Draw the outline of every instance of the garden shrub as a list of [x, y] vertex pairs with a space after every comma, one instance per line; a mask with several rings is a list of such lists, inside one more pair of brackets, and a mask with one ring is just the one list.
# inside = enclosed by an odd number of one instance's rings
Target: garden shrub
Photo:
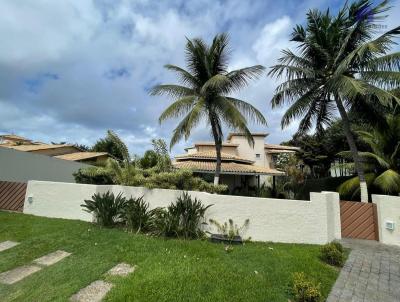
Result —
[[322, 246], [320, 250], [321, 253], [320, 258], [325, 262], [331, 265], [338, 266], [343, 266], [345, 256], [344, 255], [344, 251], [343, 247], [340, 243], [336, 242], [332, 242]]
[[159, 209], [155, 210], [154, 228], [156, 233], [167, 237], [176, 237], [186, 239], [195, 239], [204, 236], [204, 231], [201, 230], [201, 225], [206, 211], [210, 206], [205, 206], [196, 198], [193, 199], [186, 191], [180, 196], [179, 196], [175, 202], [170, 204], [166, 209]]
[[127, 200], [122, 212], [122, 218], [128, 230], [132, 231], [137, 233], [150, 231], [154, 214], [153, 210], [149, 210], [149, 204], [144, 200], [143, 197], [135, 198], [132, 197]]
[[307, 278], [303, 272], [298, 272], [293, 274], [293, 284], [292, 291], [294, 298], [296, 302], [319, 302], [322, 296], [320, 290], [320, 284], [317, 284], [313, 281]]
[[[80, 169], [76, 172], [73, 173], [74, 178], [76, 183], [88, 184], [105, 185], [110, 185], [114, 184], [113, 178], [112, 174], [108, 172], [100, 173], [97, 171], [97, 167], [91, 167], [82, 169]], [[96, 173], [90, 173], [95, 171], [96, 169]]]
[[84, 200], [85, 204], [80, 205], [84, 208], [85, 212], [86, 211], [94, 214], [95, 220], [99, 225], [106, 227], [111, 227], [115, 225], [119, 222], [121, 222], [122, 214], [126, 204], [126, 200], [121, 193], [116, 196], [112, 193], [108, 191], [108, 192], [102, 194], [98, 193], [95, 193], [90, 200]]

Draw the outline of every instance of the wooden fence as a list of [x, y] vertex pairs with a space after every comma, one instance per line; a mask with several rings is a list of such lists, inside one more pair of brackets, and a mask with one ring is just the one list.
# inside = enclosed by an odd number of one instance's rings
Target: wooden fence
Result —
[[371, 203], [367, 203], [346, 201], [340, 201], [341, 225], [342, 237], [362, 239], [375, 240], [379, 240], [379, 236], [376, 204]]
[[22, 212], [24, 204], [25, 196], [27, 187], [27, 183], [16, 182], [0, 181], [0, 209], [4, 210], [17, 211]]

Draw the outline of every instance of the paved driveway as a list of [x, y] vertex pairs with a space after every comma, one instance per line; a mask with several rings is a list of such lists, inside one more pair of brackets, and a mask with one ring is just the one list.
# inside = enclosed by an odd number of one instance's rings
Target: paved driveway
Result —
[[348, 259], [345, 264], [327, 300], [327, 302], [400, 302], [400, 248], [398, 247], [380, 244], [374, 241], [347, 239], [343, 239], [342, 242], [344, 246], [352, 249]]

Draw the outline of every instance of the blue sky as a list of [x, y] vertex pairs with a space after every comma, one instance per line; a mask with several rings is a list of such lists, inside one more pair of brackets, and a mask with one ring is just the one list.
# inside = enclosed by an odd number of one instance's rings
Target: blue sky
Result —
[[[345, 1], [333, 0], [288, 0], [284, 1], [256, 0], [249, 1], [237, 0], [224, 1], [188, 0], [151, 1], [99, 0], [90, 1], [72, 0], [57, 1], [43, 0], [5, 0], [0, 3], [0, 103], [0, 133], [14, 133], [42, 141], [64, 141], [91, 144], [104, 135], [107, 129], [113, 129], [127, 142], [131, 152], [140, 154], [150, 147], [150, 139], [158, 137], [168, 140], [177, 121], [171, 121], [160, 126], [157, 121], [158, 116], [171, 101], [165, 98], [148, 96], [148, 89], [156, 83], [176, 83], [174, 76], [162, 68], [167, 63], [184, 66], [184, 53], [185, 37], [202, 37], [209, 42], [215, 34], [225, 31], [230, 34], [232, 51], [230, 69], [259, 64], [269, 67], [274, 64], [281, 49], [293, 46], [287, 41], [294, 24], [304, 22], [306, 12], [312, 8], [336, 10]], [[296, 123], [281, 131], [279, 124], [284, 108], [272, 111], [269, 104], [276, 82], [265, 76], [236, 95], [258, 107], [268, 119], [268, 128], [250, 125], [251, 130], [269, 132], [268, 142], [277, 143], [289, 139], [296, 129]], [[209, 130], [205, 123], [197, 128], [188, 142], [182, 142], [173, 149], [173, 153], [182, 153], [184, 147], [197, 140], [210, 140]], [[395, 17], [400, 15], [398, 1], [392, 1], [395, 7], [386, 23], [390, 27], [397, 25]]]

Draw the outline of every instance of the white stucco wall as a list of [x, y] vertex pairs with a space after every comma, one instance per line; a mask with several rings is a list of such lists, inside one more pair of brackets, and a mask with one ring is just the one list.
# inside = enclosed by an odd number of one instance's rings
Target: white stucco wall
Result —
[[55, 181], [64, 182], [75, 182], [73, 175], [73, 173], [84, 167], [89, 167], [89, 165], [81, 163], [54, 158], [46, 155], [32, 153], [19, 151], [0, 147], [0, 180], [7, 181], [25, 182], [31, 180]]
[[[256, 241], [266, 241], [296, 243], [324, 244], [335, 239], [340, 239], [339, 197], [336, 193], [311, 193], [311, 201], [272, 199], [221, 195], [189, 191], [190, 196], [199, 198], [206, 205], [213, 204], [206, 212], [207, 219], [212, 218], [220, 222], [224, 222], [231, 218], [240, 226], [249, 217], [250, 225], [245, 237], [250, 237]], [[148, 189], [140, 187], [112, 186], [103, 186], [32, 181], [28, 183], [27, 197], [25, 202], [24, 213], [42, 216], [86, 220], [84, 221], [92, 221], [92, 216], [83, 211], [81, 205], [84, 199], [89, 199], [96, 192], [105, 192], [109, 190], [117, 194], [121, 192], [126, 196], [138, 197], [143, 195], [151, 208], [165, 207], [175, 200], [183, 191], [159, 189]]]
[[[400, 197], [395, 196], [379, 195], [372, 195], [372, 200], [377, 206], [378, 221], [379, 231], [379, 241], [386, 244], [396, 245], [400, 246]], [[385, 221], [393, 221], [395, 224], [394, 230], [389, 230], [385, 228]]]

